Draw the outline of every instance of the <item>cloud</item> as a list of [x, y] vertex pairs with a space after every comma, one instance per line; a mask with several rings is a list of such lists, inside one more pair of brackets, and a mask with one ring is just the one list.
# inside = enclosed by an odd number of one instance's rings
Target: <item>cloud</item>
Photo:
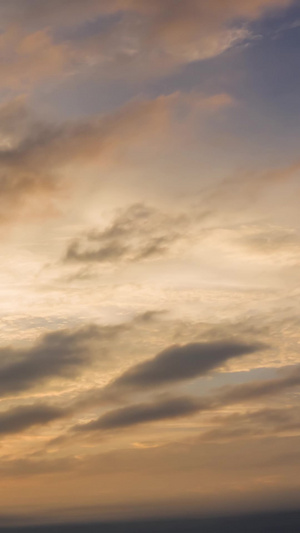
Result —
[[[3, 104], [0, 108], [0, 123], [3, 116], [3, 126], [0, 126], [0, 221], [12, 220], [24, 211], [31, 216], [35, 211], [47, 214], [47, 206], [56, 206], [55, 201], [64, 198], [63, 194], [70, 186], [75, 190], [77, 182], [74, 178], [74, 169], [78, 175], [79, 169], [104, 168], [118, 166], [134, 161], [135, 155], [140, 149], [144, 150], [164, 140], [170, 135], [176, 119], [176, 110], [183, 109], [188, 121], [188, 115], [194, 105], [204, 113], [217, 111], [221, 107], [232, 105], [232, 100], [228, 95], [220, 94], [209, 96], [193, 94], [190, 103], [187, 95], [177, 92], [164, 96], [160, 96], [154, 99], [131, 101], [113, 112], [60, 122], [46, 120], [36, 116], [21, 97]], [[148, 214], [155, 233], [147, 248], [140, 250], [140, 255], [151, 256], [169, 246], [167, 242], [178, 239], [176, 231], [163, 215], [149, 210]], [[98, 233], [99, 240], [104, 242], [104, 246], [99, 249], [99, 259], [112, 256], [119, 257], [127, 253], [120, 242], [105, 241], [109, 236], [109, 232]], [[138, 216], [146, 218], [147, 213], [142, 214], [143, 207], [134, 206], [128, 213], [123, 215], [123, 222], [128, 216], [127, 225], [130, 217]], [[82, 255], [76, 247], [80, 245], [76, 241], [68, 252], [67, 257], [80, 260]], [[169, 238], [164, 232], [161, 236], [158, 228], [159, 222], [168, 224]], [[97, 240], [96, 232], [86, 234], [86, 241]], [[97, 254], [86, 254], [86, 260], [97, 260]], [[121, 229], [111, 227], [111, 235]], [[118, 227], [122, 221], [122, 218], [114, 222]], [[184, 222], [174, 217], [173, 223]]]
[[[70, 379], [77, 375], [91, 362], [93, 354], [92, 347], [95, 341], [105, 335], [105, 327], [103, 330], [96, 326], [91, 325], [74, 330], [62, 330], [45, 334], [33, 346], [26, 349], [18, 349], [10, 347], [0, 349], [0, 397], [22, 392], [36, 386], [40, 386], [46, 381], [55, 378], [65, 378]], [[113, 328], [107, 334], [114, 335], [117, 329]]]
[[72, 471], [76, 466], [76, 460], [72, 457], [67, 457], [51, 459], [44, 459], [40, 460], [28, 457], [25, 458], [9, 460], [4, 460], [0, 464], [0, 471], [2, 476], [7, 477], [14, 477], [12, 478], [25, 477], [35, 475], [50, 474], [54, 472], [59, 473], [59, 472]]
[[228, 360], [250, 354], [254, 353], [264, 348], [263, 345], [256, 343], [250, 344], [228, 341], [215, 342], [193, 343], [180, 346], [172, 346], [161, 352], [152, 359], [146, 361], [133, 366], [127, 370], [113, 382], [108, 385], [108, 389], [124, 390], [137, 390], [162, 386], [196, 378], [224, 365]]
[[66, 415], [62, 409], [44, 404], [40, 404], [38, 405], [19, 406], [4, 412], [0, 412], [0, 435], [6, 435], [18, 433], [37, 425], [45, 425]]
[[103, 405], [123, 401], [129, 396], [138, 392], [151, 391], [156, 388], [172, 386], [179, 383], [195, 379], [223, 366], [228, 360], [250, 354], [255, 353], [265, 348], [265, 345], [257, 343], [243, 343], [222, 340], [217, 342], [192, 343], [180, 346], [176, 345], [168, 348], [159, 353], [153, 358], [134, 365], [103, 387], [92, 388], [78, 396], [72, 403], [72, 410], [82, 410], [94, 405]]
[[231, 387], [226, 391], [220, 395], [220, 402], [229, 403], [241, 403], [262, 398], [265, 396], [269, 396], [278, 394], [296, 386], [300, 385], [300, 367], [296, 367], [285, 376], [273, 379], [267, 380], [256, 381]]
[[[135, 404], [111, 410], [86, 424], [77, 424], [70, 429], [77, 432], [87, 432], [117, 429], [163, 420], [192, 416], [203, 411], [220, 411], [224, 407], [238, 403], [248, 403], [262, 398], [279, 394], [300, 384], [299, 369], [297, 369], [292, 380], [292, 372], [287, 377], [274, 380], [265, 380], [229, 387], [228, 390], [216, 389], [213, 393], [203, 397], [186, 396], [166, 398], [162, 396], [150, 402]], [[227, 440], [255, 436], [261, 436], [299, 429], [300, 423], [296, 408], [265, 408], [257, 411], [251, 411], [243, 414], [237, 413], [227, 416], [218, 416], [210, 422], [216, 423], [220, 426], [202, 434], [200, 439], [205, 441], [223, 439]], [[20, 432], [34, 425], [45, 425], [54, 420], [76, 415], [81, 411], [87, 409], [88, 405], [80, 400], [72, 404], [59, 408], [42, 404], [19, 407], [0, 413], [0, 433], [8, 434]]]
[[230, 0], [225, 3], [220, 0], [214, 0], [208, 5], [197, 0], [187, 0], [184, 4], [171, 0], [165, 0], [162, 4], [161, 0], [153, 0], [150, 5], [146, 0], [86, 0], [85, 9], [83, 9], [81, 0], [53, 0], [49, 6], [48, 0], [12, 0], [8, 3], [2, 3], [0, 12], [5, 22], [12, 21], [17, 17], [26, 24], [31, 25], [37, 24], [42, 25], [56, 24], [60, 22], [64, 25], [76, 23], [90, 19], [98, 13], [135, 11], [139, 13], [157, 17], [157, 24], [160, 20], [161, 27], [171, 26], [179, 21], [181, 16], [191, 22], [192, 18], [201, 14], [205, 17], [218, 21], [233, 17], [237, 15], [251, 17], [261, 16], [262, 11], [282, 8], [291, 4], [290, 0], [247, 0], [241, 4], [238, 0]]
[[65, 257], [65, 262], [99, 262], [138, 261], [158, 257], [166, 254], [177, 243], [187, 236], [188, 220], [186, 216], [169, 216], [153, 208], [140, 204], [135, 204], [120, 213], [110, 225], [102, 231], [92, 230], [86, 233], [80, 238], [74, 239], [68, 247]]
[[63, 26], [77, 24], [90, 19], [107, 9], [108, 2], [100, 0], [87, 0], [83, 9], [82, 0], [52, 0], [50, 4], [48, 0], [12, 0], [8, 3], [3, 1], [0, 6], [0, 12], [2, 20], [7, 24], [11, 24], [14, 22], [22, 22], [27, 29], [35, 29], [38, 27], [47, 27], [59, 24]]
[[161, 312], [149, 311], [137, 315], [127, 321], [109, 325], [88, 324], [80, 327], [60, 329], [40, 336], [32, 346], [16, 348], [12, 346], [0, 347], [0, 397], [21, 392], [43, 384], [48, 380], [59, 378], [72, 379], [88, 369], [89, 371], [94, 363], [102, 372], [112, 363], [125, 338], [126, 343], [130, 342], [131, 337], [138, 329], [148, 326], [154, 325]]
[[241, 172], [223, 180], [213, 190], [209, 191], [205, 200], [207, 205], [211, 210], [226, 209], [226, 205], [230, 210], [234, 206], [235, 212], [244, 210], [246, 205], [255, 201], [259, 200], [263, 192], [267, 192], [272, 187], [277, 187], [280, 192], [280, 187], [293, 182], [298, 176], [300, 168], [300, 163], [298, 160], [290, 164], [277, 168], [268, 168], [264, 170], [249, 170]]
[[[59, 123], [44, 122], [37, 120], [33, 123], [26, 136], [15, 145], [10, 148], [2, 149], [0, 162], [18, 168], [21, 164], [41, 170], [47, 165], [52, 169], [58, 169], [65, 165], [78, 163], [83, 161], [86, 163], [91, 160], [98, 160], [108, 152], [124, 145], [128, 146], [131, 142], [139, 142], [146, 123], [148, 128], [152, 131], [163, 126], [168, 112], [168, 104], [172, 104], [172, 95], [168, 97], [159, 97], [153, 100], [137, 101], [128, 103], [113, 113], [105, 115], [95, 115], [87, 118]], [[145, 135], [149, 136], [149, 130]]]
[[[293, 0], [254, 0], [250, 1], [230, 0], [226, 2], [215, 0], [208, 3], [197, 0], [186, 0], [182, 2], [175, 0], [87, 0], [83, 8], [81, 0], [54, 0], [50, 3], [46, 0], [12, 0], [0, 4], [0, 17], [9, 32], [16, 32], [16, 28], [23, 28], [24, 36], [14, 44], [13, 60], [9, 68], [5, 68], [5, 61], [3, 61], [3, 72], [6, 78], [14, 82], [35, 81], [54, 74], [65, 75], [66, 71], [78, 74], [85, 68], [106, 67], [106, 75], [110, 72], [121, 77], [161, 75], [183, 64], [213, 57], [220, 54], [229, 48], [252, 37], [246, 24], [262, 16], [268, 11], [284, 8], [291, 4]], [[88, 31], [89, 23], [94, 20], [96, 26], [100, 19], [98, 31], [92, 30]], [[74, 28], [73, 34], [67, 28]], [[24, 38], [25, 46], [21, 43]]]
[[23, 159], [20, 153], [20, 147], [36, 134], [37, 136], [41, 128], [40, 122], [35, 115], [29, 108], [25, 97], [19, 97], [3, 103], [0, 108], [0, 223], [11, 221], [20, 216], [25, 206], [31, 210], [39, 212], [39, 206], [42, 202], [44, 214], [50, 208], [49, 199], [55, 197], [58, 193], [58, 183], [43, 166], [41, 168]]
[[[115, 409], [84, 425], [75, 426], [74, 429], [82, 431], [90, 431], [118, 428], [171, 418], [189, 416], [201, 411], [211, 411], [220, 410], [224, 407], [238, 403], [247, 403], [263, 398], [280, 394], [300, 384], [300, 369], [298, 368], [286, 376], [278, 379], [264, 380], [229, 387], [225, 389], [217, 389], [207, 396], [199, 398], [193, 397], [175, 398], [164, 400], [159, 399], [152, 403], [146, 403], [131, 405], [125, 408]], [[122, 391], [122, 385], [128, 386], [133, 390], [146, 390], [149, 386], [153, 388], [158, 385], [188, 379], [187, 375], [191, 378], [191, 368], [188, 363], [188, 356], [186, 369], [181, 360], [179, 367], [174, 359], [173, 364], [176, 370], [173, 376], [169, 369], [169, 360], [165, 365], [161, 364], [162, 377], [157, 377], [156, 373], [158, 366], [154, 364], [152, 373], [150, 372], [148, 362], [136, 365], [134, 372], [126, 372], [119, 378], [107, 386], [108, 392], [117, 385], [116, 389]], [[274, 410], [263, 410], [248, 416], [263, 422], [264, 416], [269, 418], [272, 422], [282, 422], [283, 411]], [[228, 429], [227, 437], [240, 437], [247, 433], [248, 428], [234, 427]], [[199, 375], [194, 363], [192, 377]], [[295, 428], [295, 423], [287, 424], [286, 429]], [[207, 433], [208, 438], [216, 436], [213, 429], [211, 433]], [[168, 370], [168, 378], [163, 374]], [[208, 371], [201, 368], [202, 374]], [[260, 430], [251, 428], [251, 432]], [[77, 406], [80, 410], [80, 400]], [[97, 396], [94, 392], [94, 401]], [[105, 390], [102, 398], [105, 398]], [[181, 370], [181, 378], [179, 370]]]
[[[218, 390], [207, 396], [199, 398], [193, 397], [178, 397], [164, 400], [160, 398], [154, 402], [137, 404], [112, 410], [86, 424], [74, 426], [75, 431], [96, 431], [123, 428], [155, 421], [190, 416], [202, 411], [212, 411], [219, 410], [229, 405], [248, 402], [278, 394], [296, 386], [300, 384], [300, 374], [299, 369], [284, 378], [265, 380], [230, 387], [226, 390]], [[299, 426], [299, 421], [289, 420], [284, 416], [285, 410], [271, 409], [265, 409], [242, 415], [235, 415], [225, 418], [228, 422], [228, 427], [207, 432], [201, 438], [207, 440], [216, 438], [220, 435], [224, 438], [236, 438], [254, 434], [258, 435], [263, 433], [263, 427], [267, 433], [268, 424], [281, 424], [282, 429], [294, 429]], [[137, 379], [138, 387], [145, 388], [156, 385], [158, 379], [154, 377], [157, 369], [151, 374], [148, 367], [147, 373], [140, 373]], [[130, 378], [128, 383], [132, 386], [136, 386], [136, 380], [133, 376], [133, 382]], [[186, 379], [185, 368], [181, 369], [183, 375], [181, 379]], [[179, 367], [174, 359], [173, 364], [179, 373]], [[142, 363], [136, 367], [142, 368], [146, 363]], [[163, 375], [160, 381], [165, 382]], [[187, 368], [191, 369], [187, 362]], [[197, 376], [197, 370], [193, 375]], [[175, 379], [180, 380], [177, 375]], [[244, 426], [241, 422], [245, 422]]]
[[[97, 431], [121, 428], [168, 419], [190, 416], [202, 411], [212, 411], [221, 409], [226, 406], [252, 401], [263, 397], [275, 395], [300, 384], [300, 375], [299, 370], [289, 376], [276, 380], [266, 380], [230, 387], [226, 392], [216, 391], [210, 395], [201, 398], [191, 397], [179, 397], [168, 399], [159, 399], [150, 403], [136, 404], [121, 408], [111, 410], [98, 418], [87, 423], [78, 425], [72, 428], [77, 431]], [[288, 420], [288, 411], [281, 409], [266, 409], [242, 415], [235, 414], [224, 419], [228, 423], [228, 427], [209, 431], [201, 437], [205, 440], [217, 438], [235, 438], [250, 435], [260, 435], [268, 432], [268, 425], [281, 425], [281, 430], [295, 429], [299, 427], [299, 420], [292, 419]], [[149, 386], [148, 378], [139, 378], [137, 382], [145, 388]], [[152, 374], [151, 379], [156, 384]]]
[[[103, 13], [115, 13], [122, 14], [122, 26], [117, 20], [116, 27], [112, 25], [105, 35], [94, 36], [86, 41], [87, 53], [92, 55], [93, 61], [97, 63], [97, 42], [98, 49], [105, 50], [104, 58], [98, 54], [100, 64], [107, 64], [109, 69], [113, 63], [116, 72], [126, 76], [126, 69], [134, 76], [137, 72], [139, 76], [162, 76], [184, 64], [215, 57], [231, 47], [252, 38], [251, 29], [247, 28], [248, 23], [262, 16], [268, 11], [286, 7], [291, 4], [293, 0], [261, 0], [240, 2], [240, 0], [232, 0], [225, 2], [214, 0], [208, 3], [197, 0], [187, 0], [183, 2], [171, 0], [155, 0], [150, 3], [146, 0], [119, 0], [103, 3]], [[125, 70], [122, 65], [127, 65]]]
[[30, 33], [26, 33], [20, 24], [20, 26], [14, 24], [5, 29], [0, 36], [0, 65], [1, 87], [2, 90], [16, 91], [25, 90], [45, 80], [62, 75], [68, 64], [71, 65], [72, 59], [72, 53], [65, 43], [54, 43], [51, 36], [48, 31], [43, 29]]
[[[25, 204], [38, 211], [42, 202], [44, 212], [48, 201], [61, 197], [63, 192], [70, 184], [64, 175], [64, 171], [79, 165], [88, 166], [102, 163], [114, 163], [116, 155], [139, 145], [147, 139], [153, 138], [159, 134], [163, 134], [164, 128], [169, 122], [169, 114], [172, 108], [173, 97], [160, 97], [154, 100], [132, 102], [110, 114], [60, 123], [48, 122], [35, 116], [19, 98], [16, 102], [9, 102], [1, 107], [0, 112], [4, 119], [2, 146], [0, 141], [0, 221], [17, 217]], [[11, 117], [12, 125], [9, 131], [9, 117]]]
[[144, 403], [133, 405], [118, 409], [113, 410], [86, 424], [81, 424], [74, 427], [75, 431], [84, 431], [84, 432], [122, 428], [160, 420], [171, 419], [192, 415], [196, 413], [200, 410], [200, 402], [192, 398], [187, 397], [183, 397], [148, 403]]
[[276, 254], [278, 259], [280, 258], [282, 254], [290, 256], [295, 259], [299, 259], [300, 249], [300, 238], [296, 230], [294, 229], [269, 225], [265, 227], [255, 226], [247, 226], [242, 229], [242, 234], [235, 240], [244, 246], [249, 250], [256, 254], [271, 255]]

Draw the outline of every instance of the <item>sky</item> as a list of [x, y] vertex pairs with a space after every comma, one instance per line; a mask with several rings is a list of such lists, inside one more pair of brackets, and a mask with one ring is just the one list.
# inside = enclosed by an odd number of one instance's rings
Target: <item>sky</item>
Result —
[[76, 521], [261, 511], [300, 506], [300, 364], [299, 307], [300, 303], [299, 136], [300, 75], [299, 71], [300, 3], [290, 0], [58, 0], [0, 0], [0, 518]]

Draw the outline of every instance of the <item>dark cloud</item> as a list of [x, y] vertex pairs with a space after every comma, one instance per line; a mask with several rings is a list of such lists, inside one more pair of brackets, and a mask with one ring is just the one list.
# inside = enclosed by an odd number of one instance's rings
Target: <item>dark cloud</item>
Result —
[[[6, 427], [11, 427], [21, 431], [23, 427], [20, 420], [23, 416], [25, 427], [33, 425], [37, 419], [41, 425], [53, 419], [85, 410], [98, 403], [120, 402], [129, 395], [137, 392], [150, 391], [158, 387], [165, 387], [188, 380], [194, 379], [222, 366], [231, 359], [254, 353], [266, 347], [258, 343], [249, 344], [241, 342], [221, 341], [213, 342], [193, 343], [181, 346], [172, 346], [161, 352], [153, 358], [132, 366], [112, 382], [102, 388], [93, 389], [87, 393], [81, 394], [67, 407], [59, 411], [46, 406], [31, 406], [22, 411], [21, 407], [6, 413], [2, 413], [4, 432]], [[155, 320], [155, 313], [146, 313], [135, 318], [132, 322], [109, 327], [89, 326], [75, 330], [63, 330], [46, 334], [32, 347], [25, 349], [1, 348], [0, 353], [0, 392], [2, 396], [18, 393], [40, 385], [47, 380], [58, 378], [73, 378], [91, 364], [100, 345], [98, 341], [112, 342], [122, 332], [130, 333], [136, 324]], [[150, 403], [142, 403], [111, 411], [83, 427], [94, 429], [104, 429], [121, 427], [170, 418], [188, 416], [199, 411], [220, 409], [224, 406], [254, 401], [261, 398], [276, 395], [300, 384], [300, 375], [299, 368], [287, 369], [277, 378], [252, 382], [220, 389], [204, 398], [185, 398], [160, 399]]]
[[135, 331], [144, 326], [150, 326], [156, 323], [157, 319], [161, 316], [161, 312], [149, 311], [137, 315], [127, 322], [101, 326], [93, 324], [71, 329], [63, 329], [44, 334], [31, 346], [24, 348], [0, 347], [0, 396], [18, 393], [43, 384], [47, 380], [58, 378], [65, 378], [72, 379], [95, 363], [98, 369], [107, 368], [107, 364], [111, 363], [116, 354], [118, 343], [125, 336], [127, 342]]
[[109, 387], [119, 389], [138, 389], [150, 388], [192, 379], [205, 374], [221, 366], [231, 359], [254, 353], [264, 348], [263, 344], [255, 343], [249, 344], [241, 342], [223, 341], [218, 342], [193, 343], [180, 346], [172, 346], [161, 352], [152, 359], [146, 361], [138, 364], [130, 368], [115, 380]]
[[117, 216], [110, 226], [102, 231], [93, 230], [88, 232], [80, 238], [75, 240], [69, 245], [65, 257], [65, 262], [98, 262], [137, 261], [160, 256], [166, 254], [173, 245], [184, 237], [187, 237], [186, 233], [188, 222], [187, 217], [181, 216], [169, 216], [143, 204], [135, 204]]
[[[300, 375], [299, 369], [285, 377], [271, 380], [265, 380], [230, 387], [225, 390], [220, 389], [203, 398], [187, 397], [172, 398], [171, 400], [158, 400], [153, 403], [146, 403], [133, 405], [123, 408], [113, 410], [103, 415], [96, 420], [78, 427], [81, 431], [112, 429], [171, 418], [188, 416], [201, 411], [210, 411], [219, 410], [226, 406], [254, 401], [261, 398], [279, 394], [300, 384]], [[296, 429], [299, 424], [297, 420], [291, 419], [283, 424], [284, 410], [267, 409], [245, 415], [244, 425], [240, 423], [233, 423], [231, 427], [222, 428], [221, 432], [224, 438], [236, 438], [249, 434], [262, 434], [265, 429], [267, 433], [268, 422], [273, 425], [275, 430], [276, 423], [281, 424], [281, 429]], [[206, 434], [208, 439], [216, 437], [220, 434], [218, 429]], [[150, 385], [148, 379], [141, 387], [142, 389]], [[111, 399], [109, 395], [105, 396], [105, 389], [102, 398]], [[138, 390], [142, 382], [138, 381]], [[153, 386], [158, 383], [153, 380]], [[134, 384], [130, 380], [131, 388]], [[93, 400], [98, 399], [95, 394]], [[180, 380], [177, 376], [176, 381]]]
[[102, 329], [96, 326], [91, 325], [75, 330], [64, 330], [48, 333], [40, 338], [35, 345], [26, 349], [0, 348], [0, 396], [16, 393], [27, 390], [52, 378], [62, 377], [67, 378], [72, 378], [78, 374], [91, 361], [93, 353], [91, 349], [93, 341], [110, 335], [113, 337], [117, 330], [116, 328], [112, 328]]
[[[262, 397], [275, 395], [300, 384], [299, 371], [293, 381], [290, 376], [276, 380], [261, 380], [259, 389], [256, 382], [231, 387], [224, 392], [219, 390], [210, 395], [200, 398], [188, 396], [171, 398], [159, 398], [154, 401], [132, 405], [112, 410], [86, 424], [76, 425], [73, 429], [83, 432], [123, 428], [155, 421], [190, 416], [202, 411], [212, 411], [219, 410], [228, 405], [253, 401]], [[227, 440], [255, 436], [266, 436], [270, 434], [299, 429], [300, 421], [297, 411], [293, 408], [266, 408], [256, 411], [251, 411], [243, 414], [235, 413], [229, 416], [220, 416], [213, 419], [211, 423], [218, 423], [217, 427], [201, 435], [201, 440]], [[33, 425], [44, 425], [53, 420], [73, 415], [85, 408], [84, 402], [79, 401], [71, 406], [59, 408], [43, 405], [34, 405], [16, 408], [0, 414], [0, 433], [17, 433]], [[275, 381], [277, 386], [273, 387]]]
[[126, 400], [127, 396], [139, 392], [147, 391], [162, 387], [166, 387], [202, 376], [222, 366], [231, 359], [254, 353], [266, 348], [267, 346], [256, 342], [248, 343], [221, 340], [217, 342], [192, 343], [181, 346], [172, 346], [159, 353], [153, 358], [134, 365], [125, 371], [118, 377], [101, 388], [97, 387], [79, 395], [73, 403], [73, 409], [83, 409], [97, 404], [104, 405], [111, 403], [117, 403]]
[[170, 399], [148, 403], [137, 404], [118, 409], [113, 410], [86, 424], [79, 425], [74, 428], [79, 431], [89, 431], [106, 430], [118, 428], [122, 428], [150, 422], [155, 421], [177, 418], [194, 414], [200, 410], [202, 406], [201, 401], [188, 397], [182, 397], [180, 398]]
[[43, 404], [36, 405], [20, 406], [4, 412], [0, 412], [0, 435], [5, 435], [19, 433], [33, 426], [40, 425], [44, 425], [65, 416], [65, 411], [59, 408]]

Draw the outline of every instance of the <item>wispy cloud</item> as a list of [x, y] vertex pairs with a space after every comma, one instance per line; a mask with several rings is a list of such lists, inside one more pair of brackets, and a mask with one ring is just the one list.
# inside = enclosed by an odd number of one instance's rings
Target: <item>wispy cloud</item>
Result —
[[140, 204], [135, 204], [116, 217], [110, 226], [102, 231], [95, 229], [88, 232], [81, 237], [70, 243], [65, 256], [65, 262], [100, 263], [126, 261], [137, 261], [159, 257], [167, 253], [186, 236], [189, 220], [185, 215], [169, 216], [153, 208]]

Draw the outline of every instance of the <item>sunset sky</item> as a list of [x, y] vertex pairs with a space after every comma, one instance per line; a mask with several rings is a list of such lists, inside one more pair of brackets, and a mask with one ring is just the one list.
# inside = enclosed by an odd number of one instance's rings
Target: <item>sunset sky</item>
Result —
[[300, 218], [299, 214], [300, 172], [299, 132], [300, 124], [300, 3], [287, 0], [0, 0], [0, 341], [0, 520], [84, 520], [277, 509], [300, 506]]

